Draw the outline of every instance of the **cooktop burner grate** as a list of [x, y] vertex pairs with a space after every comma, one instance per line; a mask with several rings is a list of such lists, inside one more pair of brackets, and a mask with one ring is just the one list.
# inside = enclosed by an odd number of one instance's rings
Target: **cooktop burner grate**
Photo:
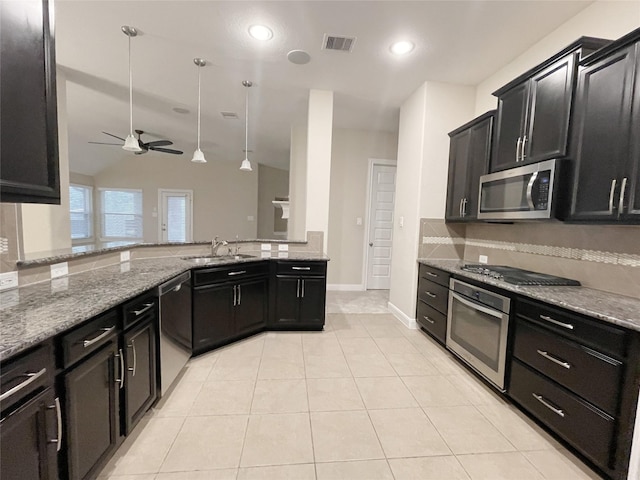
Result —
[[516, 268], [507, 266], [499, 265], [471, 264], [466, 264], [461, 267], [464, 271], [480, 274], [503, 281], [510, 284], [524, 286], [581, 286], [580, 282], [575, 280]]

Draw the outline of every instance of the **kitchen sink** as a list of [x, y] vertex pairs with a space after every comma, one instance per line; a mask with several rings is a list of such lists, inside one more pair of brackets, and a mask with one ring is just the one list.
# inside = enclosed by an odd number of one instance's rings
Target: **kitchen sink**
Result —
[[229, 263], [238, 260], [252, 258], [257, 258], [253, 255], [247, 254], [238, 254], [236, 255], [210, 256], [188, 257], [182, 257], [183, 260], [189, 261], [197, 265], [215, 264], [224, 263]]

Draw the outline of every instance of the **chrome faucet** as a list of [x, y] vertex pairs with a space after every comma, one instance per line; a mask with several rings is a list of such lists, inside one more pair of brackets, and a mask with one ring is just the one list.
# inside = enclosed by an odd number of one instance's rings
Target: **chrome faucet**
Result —
[[218, 236], [215, 236], [211, 243], [211, 254], [213, 257], [217, 256], [218, 253], [217, 253], [220, 246], [227, 246], [228, 242], [224, 240], [220, 241]]

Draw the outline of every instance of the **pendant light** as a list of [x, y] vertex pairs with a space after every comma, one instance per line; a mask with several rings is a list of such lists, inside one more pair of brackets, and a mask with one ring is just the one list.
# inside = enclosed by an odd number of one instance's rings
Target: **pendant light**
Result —
[[127, 151], [137, 152], [141, 152], [142, 150], [137, 139], [133, 136], [133, 118], [132, 111], [133, 107], [132, 98], [132, 76], [131, 53], [131, 38], [136, 37], [138, 33], [136, 29], [133, 27], [125, 25], [121, 27], [122, 32], [128, 37], [128, 46], [129, 68], [129, 105], [130, 127], [130, 134], [128, 135], [122, 148]]
[[248, 88], [252, 87], [252, 82], [247, 80], [242, 82], [243, 86], [247, 88], [246, 96], [245, 121], [245, 159], [242, 161], [240, 169], [242, 171], [252, 171], [251, 163], [248, 158], [248, 129], [249, 111], [248, 106], [249, 96], [249, 92]]
[[206, 60], [199, 58], [194, 58], [194, 62], [198, 68], [198, 114], [197, 137], [197, 148], [194, 152], [193, 157], [191, 161], [195, 163], [207, 163], [203, 153], [200, 148], [201, 117], [201, 67], [206, 66]]

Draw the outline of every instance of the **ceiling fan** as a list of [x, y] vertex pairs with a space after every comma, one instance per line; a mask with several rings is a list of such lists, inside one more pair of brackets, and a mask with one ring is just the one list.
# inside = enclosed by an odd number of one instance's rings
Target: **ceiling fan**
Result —
[[[177, 155], [181, 155], [185, 152], [173, 149], [163, 148], [162, 147], [173, 145], [173, 142], [169, 140], [159, 140], [144, 143], [140, 138], [144, 131], [136, 129], [135, 132], [138, 137], [138, 144], [142, 150], [139, 152], [135, 152], [136, 155], [140, 155], [148, 152], [149, 150]], [[124, 143], [125, 139], [113, 134], [103, 131], [102, 133], [120, 140], [123, 142], [121, 143], [90, 142], [87, 143], [106, 145], [116, 145], [120, 146]]]

